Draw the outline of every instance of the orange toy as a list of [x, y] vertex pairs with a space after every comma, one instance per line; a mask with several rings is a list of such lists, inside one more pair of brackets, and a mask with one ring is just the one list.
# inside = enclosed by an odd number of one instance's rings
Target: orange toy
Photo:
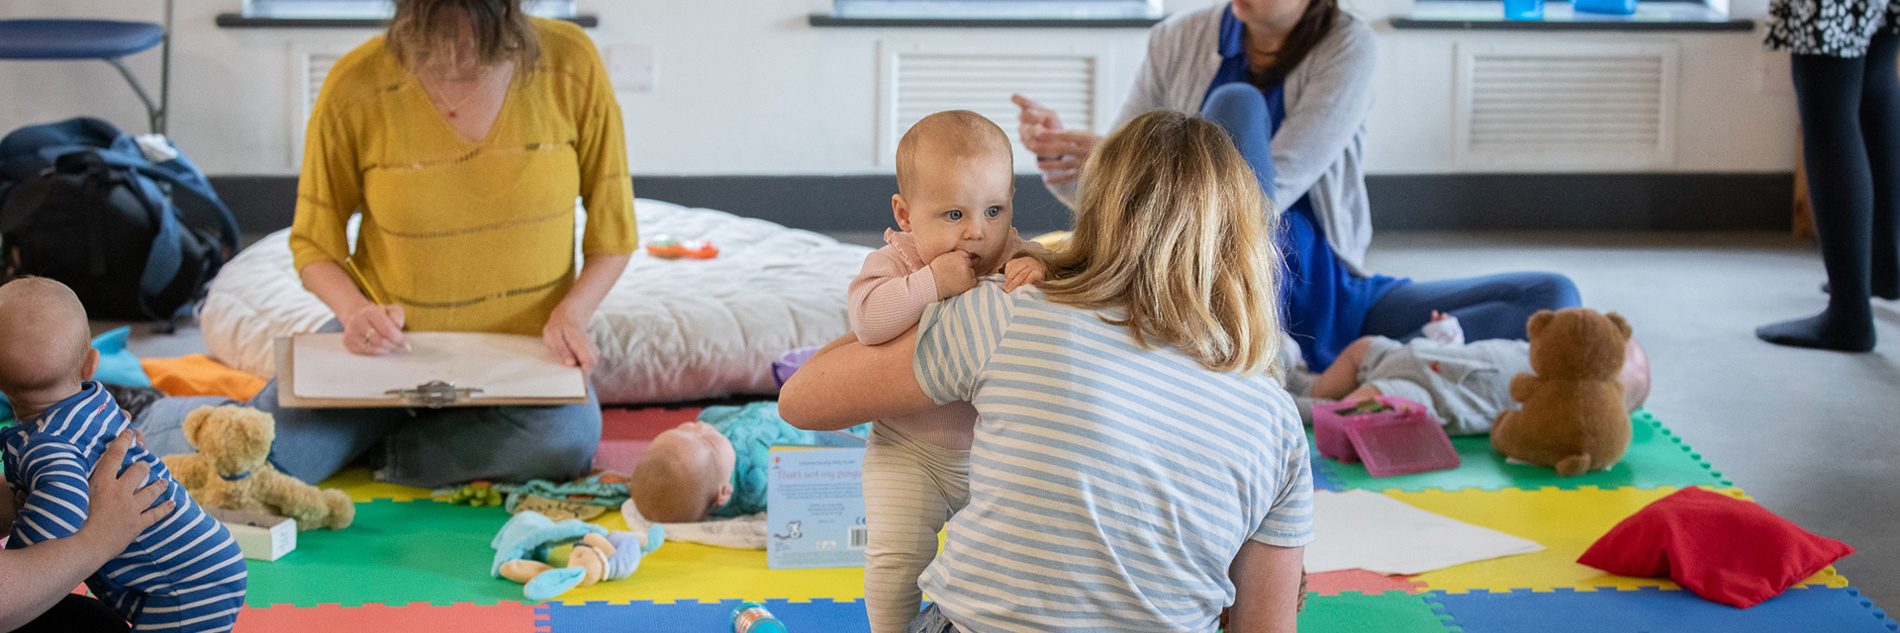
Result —
[[674, 239], [666, 237], [659, 237], [649, 241], [646, 247], [649, 255], [666, 259], [679, 259], [683, 258], [700, 259], [711, 259], [719, 256], [719, 251], [710, 241], [702, 240], [686, 242], [680, 242]]

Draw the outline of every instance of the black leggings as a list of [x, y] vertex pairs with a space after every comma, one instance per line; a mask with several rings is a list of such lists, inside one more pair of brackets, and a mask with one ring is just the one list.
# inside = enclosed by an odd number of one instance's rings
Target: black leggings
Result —
[[1896, 258], [1896, 212], [1900, 204], [1895, 188], [1900, 182], [1900, 77], [1896, 77], [1896, 59], [1900, 54], [1900, 35], [1884, 32], [1873, 35], [1865, 57], [1847, 58], [1793, 54], [1792, 69], [1803, 136], [1810, 197], [1830, 294], [1828, 308], [1817, 316], [1761, 326], [1756, 335], [1773, 344], [1846, 351], [1869, 351], [1876, 345], [1870, 297], [1900, 298], [1900, 258]]
[[1900, 197], [1894, 189], [1900, 182], [1900, 77], [1896, 77], [1896, 59], [1900, 57], [1900, 36], [1883, 31], [1873, 37], [1866, 57], [1842, 58], [1817, 55], [1794, 55], [1792, 65], [1816, 228], [1831, 289], [1830, 311], [1845, 310], [1867, 312], [1869, 293], [1890, 299], [1900, 295], [1900, 259], [1896, 259], [1896, 210], [1900, 208]]

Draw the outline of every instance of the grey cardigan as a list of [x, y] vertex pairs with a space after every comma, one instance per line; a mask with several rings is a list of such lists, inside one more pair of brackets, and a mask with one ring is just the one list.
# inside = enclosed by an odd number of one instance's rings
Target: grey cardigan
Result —
[[[1332, 30], [1285, 81], [1286, 117], [1273, 139], [1274, 191], [1269, 193], [1276, 213], [1283, 213], [1304, 194], [1310, 194], [1313, 208], [1333, 252], [1356, 274], [1364, 275], [1363, 260], [1373, 232], [1363, 170], [1365, 123], [1371, 106], [1376, 56], [1374, 33], [1365, 23], [1342, 11]], [[1171, 109], [1198, 113], [1207, 89], [1223, 60], [1219, 53], [1219, 25], [1227, 2], [1204, 9], [1176, 15], [1151, 29], [1146, 55], [1116, 126], [1150, 110]], [[1074, 207], [1077, 180], [1049, 188], [1064, 203]]]

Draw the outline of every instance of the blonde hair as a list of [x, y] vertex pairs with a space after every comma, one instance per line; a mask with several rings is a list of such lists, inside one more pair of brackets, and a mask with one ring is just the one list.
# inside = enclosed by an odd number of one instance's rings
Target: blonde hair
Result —
[[901, 137], [896, 153], [896, 172], [900, 195], [909, 191], [919, 169], [916, 163], [920, 152], [942, 153], [958, 159], [1001, 156], [1013, 174], [1013, 155], [1008, 137], [1002, 129], [986, 117], [968, 110], [952, 110], [934, 113], [919, 120]]
[[457, 17], [464, 17], [475, 44], [474, 54], [478, 65], [486, 67], [513, 60], [515, 82], [524, 81], [532, 72], [541, 54], [535, 26], [523, 9], [523, 0], [395, 0], [395, 10], [385, 36], [385, 47], [414, 72], [442, 63], [453, 67], [459, 62], [456, 41], [459, 36]]
[[1219, 126], [1182, 112], [1156, 111], [1135, 118], [1101, 142], [1084, 164], [1075, 229], [1066, 246], [1045, 256], [1049, 278], [1039, 285], [1051, 301], [1105, 312], [1104, 321], [1127, 327], [1135, 342], [1145, 348], [1157, 345], [1171, 347], [1212, 371], [1279, 375], [1275, 361], [1281, 342], [1277, 289], [1278, 250], [1270, 237], [1277, 226], [1254, 173]]

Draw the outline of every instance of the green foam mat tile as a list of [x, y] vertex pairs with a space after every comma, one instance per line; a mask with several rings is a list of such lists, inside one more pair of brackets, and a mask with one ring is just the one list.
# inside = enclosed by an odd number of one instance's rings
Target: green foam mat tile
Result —
[[1344, 593], [1331, 596], [1309, 594], [1298, 620], [1298, 630], [1304, 633], [1355, 633], [1368, 632], [1391, 633], [1445, 633], [1456, 630], [1447, 624], [1448, 616], [1437, 613], [1443, 606], [1435, 601], [1435, 594], [1407, 594], [1403, 592], [1387, 592], [1376, 594]]
[[1316, 480], [1329, 489], [1402, 490], [1406, 491], [1475, 489], [1494, 490], [1509, 488], [1532, 490], [1544, 487], [1571, 489], [1592, 486], [1603, 489], [1626, 487], [1642, 488], [1706, 486], [1729, 487], [1733, 484], [1646, 410], [1640, 410], [1630, 416], [1633, 429], [1631, 446], [1617, 465], [1608, 470], [1568, 478], [1558, 477], [1553, 470], [1530, 465], [1506, 463], [1505, 457], [1492, 449], [1489, 436], [1451, 438], [1462, 463], [1457, 469], [1383, 478], [1370, 476], [1362, 464], [1344, 464], [1317, 455], [1313, 458]]
[[523, 600], [521, 585], [488, 575], [494, 552], [489, 543], [510, 515], [498, 508], [478, 508], [428, 500], [407, 502], [379, 500], [357, 504], [354, 524], [340, 531], [315, 530], [298, 533], [297, 548], [275, 562], [247, 560], [248, 580], [246, 603], [252, 606], [291, 605], [309, 607], [330, 603], [349, 607], [372, 603], [490, 604]]

